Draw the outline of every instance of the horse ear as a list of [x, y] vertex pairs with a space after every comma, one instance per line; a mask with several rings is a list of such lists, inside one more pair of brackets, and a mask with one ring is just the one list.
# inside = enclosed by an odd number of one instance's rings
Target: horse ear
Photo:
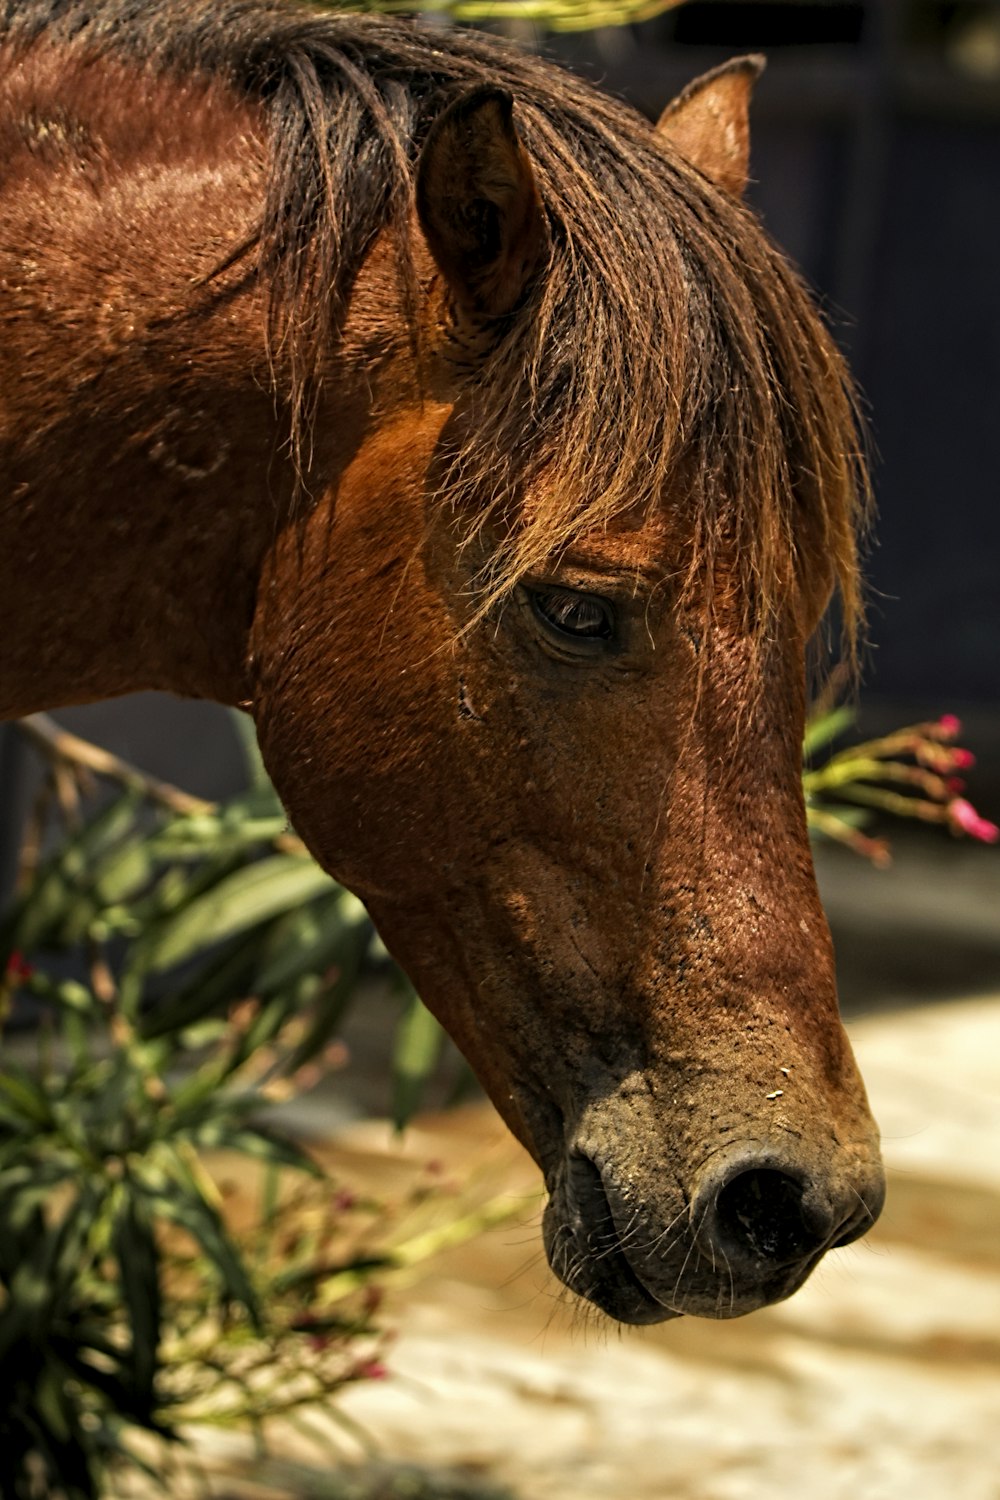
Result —
[[656, 132], [719, 187], [735, 197], [741, 196], [746, 186], [749, 163], [749, 103], [753, 86], [765, 66], [765, 59], [757, 54], [734, 59], [695, 79], [665, 109], [656, 126]]
[[513, 99], [505, 89], [488, 86], [475, 88], [454, 101], [432, 125], [419, 160], [416, 182], [416, 202], [419, 220], [431, 252], [460, 304], [471, 313], [495, 317], [509, 312], [521, 298], [544, 255], [549, 239], [531, 165], [513, 122]]

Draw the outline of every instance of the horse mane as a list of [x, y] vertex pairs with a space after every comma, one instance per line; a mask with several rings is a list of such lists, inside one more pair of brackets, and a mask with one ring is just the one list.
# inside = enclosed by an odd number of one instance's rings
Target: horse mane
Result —
[[414, 164], [430, 124], [456, 91], [490, 80], [509, 89], [549, 221], [551, 262], [525, 304], [506, 319], [470, 390], [475, 414], [453, 459], [450, 490], [483, 524], [509, 516], [532, 476], [546, 476], [496, 556], [485, 594], [491, 601], [582, 534], [653, 505], [676, 507], [692, 540], [680, 585], [706, 587], [716, 558], [733, 559], [753, 635], [763, 641], [789, 587], [791, 567], [836, 572], [849, 641], [862, 617], [857, 544], [870, 500], [856, 403], [844, 363], [802, 284], [744, 205], [713, 189], [629, 108], [553, 65], [490, 37], [344, 13], [318, 13], [272, 0], [0, 0], [0, 39], [19, 47], [46, 37], [86, 54], [122, 56], [152, 70], [213, 78], [262, 108], [269, 135], [270, 173], [260, 224], [226, 263], [254, 253], [269, 300], [269, 337], [290, 363], [295, 430], [301, 442], [315, 408], [317, 382], [346, 315], [354, 280], [375, 238], [388, 229], [397, 248], [400, 285], [415, 316], [417, 287], [411, 236]]

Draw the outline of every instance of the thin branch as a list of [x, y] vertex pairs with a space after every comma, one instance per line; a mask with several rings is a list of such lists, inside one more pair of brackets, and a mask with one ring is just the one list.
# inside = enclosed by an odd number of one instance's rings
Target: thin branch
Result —
[[885, 840], [869, 838], [840, 819], [836, 815], [810, 805], [807, 809], [807, 820], [810, 828], [825, 837], [845, 845], [855, 853], [867, 858], [878, 868], [887, 868], [891, 862], [891, 853]]
[[85, 769], [141, 793], [153, 801], [178, 814], [212, 813], [217, 809], [214, 803], [194, 796], [171, 784], [148, 774], [108, 751], [63, 729], [49, 715], [37, 713], [16, 721], [17, 726], [35, 748], [57, 768], [64, 766]]

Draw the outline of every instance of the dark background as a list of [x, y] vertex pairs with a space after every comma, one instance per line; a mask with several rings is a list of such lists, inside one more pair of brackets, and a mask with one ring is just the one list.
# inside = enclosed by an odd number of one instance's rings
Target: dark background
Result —
[[738, 52], [763, 51], [769, 63], [753, 97], [750, 201], [819, 294], [871, 411], [879, 517], [878, 544], [869, 558], [872, 644], [865, 679], [871, 691], [886, 699], [926, 701], [935, 711], [957, 700], [995, 708], [1000, 700], [1000, 491], [996, 440], [1000, 411], [1000, 3], [883, 0], [879, 3], [740, 3], [700, 0], [641, 28], [575, 39], [560, 50], [654, 117], [688, 78]]

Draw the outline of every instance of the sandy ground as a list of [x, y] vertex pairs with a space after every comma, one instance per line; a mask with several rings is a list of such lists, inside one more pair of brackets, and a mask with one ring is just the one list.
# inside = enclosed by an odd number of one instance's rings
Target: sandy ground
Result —
[[[885, 1139], [891, 1189], [884, 1217], [869, 1239], [829, 1256], [805, 1289], [786, 1304], [725, 1325], [686, 1319], [656, 1329], [624, 1332], [599, 1327], [566, 1305], [539, 1257], [533, 1213], [437, 1260], [424, 1279], [399, 1297], [390, 1311], [403, 1331], [391, 1358], [392, 1378], [349, 1388], [341, 1406], [370, 1433], [384, 1462], [417, 1466], [384, 1480], [380, 1495], [440, 1496], [480, 1492], [447, 1486], [478, 1477], [485, 1493], [533, 1500], [755, 1500], [794, 1496], [817, 1500], [1000, 1500], [1000, 995], [857, 1021], [851, 1031]], [[348, 1126], [338, 1146], [344, 1170], [377, 1182], [431, 1158], [444, 1158], [456, 1172], [483, 1172], [530, 1202], [535, 1172], [484, 1105], [423, 1121], [401, 1146], [380, 1123]], [[322, 1477], [276, 1463], [219, 1492], [239, 1496], [334, 1494]], [[287, 1460], [308, 1457], [296, 1444], [278, 1443]], [[347, 1440], [344, 1458], [364, 1456]], [[427, 1469], [438, 1477], [421, 1488]]]

